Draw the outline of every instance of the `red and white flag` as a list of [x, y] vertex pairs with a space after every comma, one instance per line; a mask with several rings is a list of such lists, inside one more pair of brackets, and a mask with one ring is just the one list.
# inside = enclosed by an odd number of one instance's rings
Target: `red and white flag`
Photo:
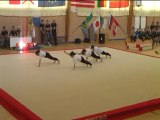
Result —
[[114, 37], [117, 33], [119, 25], [115, 18], [111, 15], [109, 19], [109, 29], [112, 30], [112, 33]]
[[81, 7], [88, 8], [94, 8], [95, 4], [95, 0], [71, 0], [71, 6]]
[[99, 16], [92, 24], [93, 24], [94, 30], [95, 32], [101, 27], [100, 18]]

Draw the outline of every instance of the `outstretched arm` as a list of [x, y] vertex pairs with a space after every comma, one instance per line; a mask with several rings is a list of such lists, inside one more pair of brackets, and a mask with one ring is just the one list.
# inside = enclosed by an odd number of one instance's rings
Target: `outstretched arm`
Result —
[[75, 62], [74, 64], [74, 68], [73, 68], [75, 71]]
[[65, 51], [63, 52], [66, 53], [68, 56], [69, 54], [69, 53]]
[[40, 67], [41, 63], [41, 58], [39, 59], [39, 63], [38, 67]]

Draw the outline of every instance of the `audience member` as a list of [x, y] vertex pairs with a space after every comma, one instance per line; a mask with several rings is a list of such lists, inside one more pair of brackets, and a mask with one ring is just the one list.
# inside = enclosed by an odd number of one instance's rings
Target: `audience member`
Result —
[[51, 37], [52, 39], [51, 30], [51, 25], [50, 25], [48, 20], [46, 20], [46, 27], [45, 25], [46, 29], [47, 39], [48, 44], [51, 45]]
[[40, 27], [40, 33], [41, 39], [41, 43], [42, 45], [44, 41], [45, 29], [44, 20], [41, 20]]
[[5, 49], [6, 48], [10, 46], [10, 43], [8, 35], [8, 31], [7, 31], [5, 26], [3, 26], [3, 29], [1, 33], [2, 39], [2, 45]]
[[56, 30], [57, 24], [56, 25], [55, 20], [53, 20], [53, 22], [51, 24], [52, 30], [52, 34], [54, 41], [55, 45], [57, 45], [57, 34]]
[[17, 32], [15, 28], [15, 26], [12, 26], [11, 30], [9, 35], [12, 36], [17, 36]]

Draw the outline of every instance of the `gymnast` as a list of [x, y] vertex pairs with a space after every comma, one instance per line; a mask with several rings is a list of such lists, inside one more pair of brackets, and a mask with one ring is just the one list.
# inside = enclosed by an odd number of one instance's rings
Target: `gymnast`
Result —
[[92, 66], [92, 65], [89, 61], [85, 60], [82, 56], [72, 51], [69, 53], [68, 53], [65, 51], [63, 52], [70, 56], [73, 60], [74, 64], [74, 68], [75, 70], [75, 65], [77, 61], [78, 61], [87, 65], [88, 67], [88, 65]]
[[57, 61], [59, 65], [60, 62], [57, 58], [50, 55], [50, 53], [43, 51], [39, 49], [34, 53], [38, 56], [40, 56], [39, 60], [39, 64], [38, 67], [40, 67], [41, 63], [41, 59], [42, 57], [47, 58], [55, 61], [53, 62], [55, 63]]
[[92, 57], [96, 59], [96, 62], [99, 58], [100, 59], [102, 63], [102, 58], [101, 60], [100, 56], [97, 56], [92, 49], [82, 49], [81, 54], [86, 56], [86, 60], [88, 60], [88, 57]]
[[99, 57], [102, 53], [102, 55], [106, 55], [106, 59], [108, 55], [109, 56], [110, 56], [111, 59], [111, 54], [107, 52], [104, 51], [104, 50], [93, 45], [91, 45], [91, 48]]

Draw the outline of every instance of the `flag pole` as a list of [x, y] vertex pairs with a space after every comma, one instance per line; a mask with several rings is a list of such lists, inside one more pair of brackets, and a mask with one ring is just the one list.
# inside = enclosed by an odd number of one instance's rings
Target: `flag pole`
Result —
[[128, 38], [128, 33], [127, 35], [125, 31], [121, 26], [120, 24], [119, 26], [120, 28], [127, 38]]
[[73, 31], [73, 35], [75, 32], [81, 25], [80, 25]]

